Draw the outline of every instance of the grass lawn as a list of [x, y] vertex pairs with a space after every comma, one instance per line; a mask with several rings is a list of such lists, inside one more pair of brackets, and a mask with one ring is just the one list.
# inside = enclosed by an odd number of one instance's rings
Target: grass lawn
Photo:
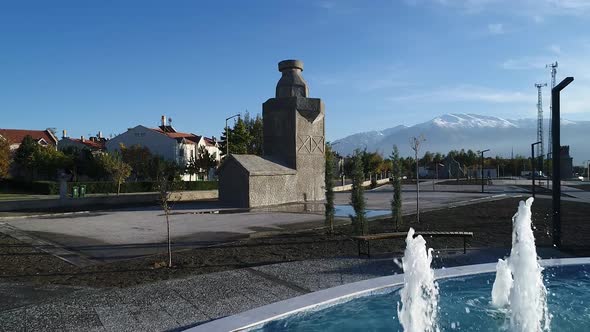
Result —
[[[320, 231], [303, 231], [260, 238], [252, 238], [217, 246], [174, 252], [173, 257], [175, 268], [156, 268], [155, 264], [165, 261], [166, 254], [82, 268], [78, 268], [50, 255], [38, 251], [0, 233], [0, 282], [31, 282], [35, 284], [57, 284], [100, 287], [124, 287], [194, 274], [199, 274], [245, 267], [299, 260], [346, 256], [357, 257], [357, 245], [351, 238], [351, 225], [336, 226], [336, 235], [329, 236]], [[470, 242], [470, 247], [511, 247], [511, 219], [515, 212], [520, 199], [510, 198], [502, 200], [421, 213], [421, 224], [412, 223], [414, 216], [407, 216], [399, 229], [405, 231], [411, 226], [418, 230], [457, 231], [474, 231], [474, 237]], [[562, 201], [564, 245], [574, 253], [588, 254], [590, 246], [590, 204]], [[537, 246], [551, 246], [551, 223], [550, 214], [551, 200], [538, 198], [533, 205], [533, 219]], [[376, 241], [371, 244], [372, 253], [402, 253], [404, 246], [403, 239]], [[428, 246], [438, 249], [451, 248], [462, 248], [462, 238], [427, 238]], [[370, 221], [370, 233], [390, 232], [394, 230], [391, 219]]]

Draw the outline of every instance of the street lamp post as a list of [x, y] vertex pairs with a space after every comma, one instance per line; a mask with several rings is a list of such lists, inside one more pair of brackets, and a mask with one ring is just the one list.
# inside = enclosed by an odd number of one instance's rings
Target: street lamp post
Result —
[[226, 156], [230, 155], [229, 154], [229, 135], [228, 124], [228, 120], [237, 117], [239, 118], [241, 114], [239, 113], [234, 115], [233, 115], [225, 119], [226, 137]]
[[[438, 180], [439, 179], [438, 174], [438, 166], [444, 167], [444, 165], [440, 163], [436, 162], [435, 165], [436, 180]], [[433, 177], [433, 191], [435, 191], [435, 181]]]
[[559, 247], [561, 246], [561, 216], [560, 212], [561, 208], [560, 195], [561, 197], [560, 148], [560, 92], [575, 79], [572, 77], [567, 77], [552, 89], [552, 96], [551, 100], [552, 106], [552, 121], [551, 125], [552, 133], [552, 175], [553, 189], [552, 195], [553, 219], [553, 242], [554, 246]]
[[590, 181], [590, 160], [588, 160], [586, 161], [587, 165], [587, 180]]
[[488, 149], [480, 151], [481, 157], [481, 192], [484, 193], [484, 152], [487, 152], [491, 150]]
[[534, 149], [535, 145], [542, 144], [541, 140], [537, 142], [531, 144], [531, 152], [532, 172], [532, 195], [533, 199], [535, 196], [535, 170], [536, 172], [535, 163], [535, 156]]

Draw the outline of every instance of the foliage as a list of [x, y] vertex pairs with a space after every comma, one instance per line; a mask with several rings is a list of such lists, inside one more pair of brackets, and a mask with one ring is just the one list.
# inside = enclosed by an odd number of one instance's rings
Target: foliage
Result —
[[121, 184], [125, 182], [127, 178], [131, 175], [131, 166], [124, 162], [119, 155], [112, 153], [107, 153], [101, 154], [98, 157], [99, 162], [108, 175], [109, 174], [112, 179], [117, 185], [117, 194], [120, 194]]
[[219, 144], [222, 156], [226, 154], [227, 148], [227, 139], [229, 136], [229, 153], [238, 154], [248, 154], [263, 155], [263, 123], [262, 118], [258, 113], [255, 117], [251, 117], [247, 111], [242, 119], [242, 116], [236, 120], [232, 128], [225, 128], [220, 138]]
[[325, 224], [328, 229], [329, 234], [333, 234], [334, 230], [334, 198], [335, 196], [333, 188], [334, 188], [334, 182], [335, 168], [335, 157], [330, 145], [326, 144], [325, 155], [325, 188], [326, 192], [325, 217]]
[[355, 216], [350, 216], [355, 234], [364, 235], [368, 233], [368, 225], [365, 214], [365, 209], [364, 190], [362, 185], [364, 181], [362, 153], [357, 150], [353, 156], [352, 175], [352, 179], [351, 204], [355, 212]]
[[247, 111], [244, 116], [244, 122], [249, 133], [249, 140], [247, 146], [248, 154], [261, 155], [263, 154], [263, 123], [262, 118], [259, 113], [253, 119]]
[[6, 139], [0, 138], [0, 179], [8, 177], [9, 174], [10, 166], [12, 159], [10, 148], [10, 142]]
[[195, 162], [197, 173], [203, 175], [203, 179], [207, 175], [210, 169], [217, 167], [216, 153], [210, 154], [208, 150], [207, 150], [205, 146], [199, 146], [197, 153], [197, 158]]
[[36, 141], [28, 134], [23, 140], [18, 148], [15, 152], [13, 160], [16, 165], [24, 172], [24, 175], [27, 180], [31, 180], [34, 178], [35, 160], [35, 155], [40, 147]]
[[154, 165], [152, 161], [154, 157], [148, 148], [143, 146], [138, 145], [134, 145], [130, 147], [126, 147], [121, 142], [120, 147], [120, 152], [122, 161], [129, 165], [132, 169], [131, 177], [132, 177], [134, 181], [142, 180], [146, 180], [150, 178], [150, 173], [153, 173], [150, 168]]
[[393, 181], [392, 179], [393, 187], [393, 198], [391, 202], [391, 206], [392, 216], [394, 220], [395, 224], [395, 229], [397, 232], [399, 224], [402, 222], [402, 194], [401, 187], [402, 167], [402, 163], [397, 145], [393, 145], [393, 151], [391, 157], [392, 173]]
[[38, 144], [31, 136], [27, 135], [23, 140], [18, 148], [15, 152], [13, 161], [21, 171], [26, 181], [33, 181], [39, 179], [43, 179], [52, 180], [57, 178], [58, 169], [71, 169], [74, 164], [73, 159], [69, 156], [60, 151], [55, 150], [52, 146], [43, 147]]
[[81, 176], [86, 176], [93, 179], [104, 180], [108, 178], [108, 175], [99, 163], [93, 152], [87, 148], [80, 149], [76, 147], [71, 146], [62, 151], [69, 162], [66, 168], [72, 175], [72, 181], [79, 181]]

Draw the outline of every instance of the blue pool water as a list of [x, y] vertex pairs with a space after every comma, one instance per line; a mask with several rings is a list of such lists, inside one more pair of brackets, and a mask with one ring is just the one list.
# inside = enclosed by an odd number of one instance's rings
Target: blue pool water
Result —
[[[347, 218], [351, 215], [355, 215], [355, 211], [351, 205], [335, 205], [335, 216], [338, 217], [343, 217]], [[391, 214], [391, 210], [366, 209], [365, 214], [366, 217], [369, 218], [381, 216], [385, 216]]]
[[[397, 319], [397, 304], [400, 300], [399, 293], [394, 291], [359, 298], [321, 310], [305, 312], [267, 323], [254, 331], [338, 331], [403, 331]], [[440, 291], [438, 325], [441, 331], [507, 331], [506, 314], [498, 309], [493, 308], [490, 304], [492, 287], [495, 275], [490, 273], [471, 276], [439, 280]], [[590, 331], [590, 265], [585, 265], [546, 268], [543, 273], [548, 292], [548, 307], [552, 316], [551, 331], [576, 331], [585, 332]]]

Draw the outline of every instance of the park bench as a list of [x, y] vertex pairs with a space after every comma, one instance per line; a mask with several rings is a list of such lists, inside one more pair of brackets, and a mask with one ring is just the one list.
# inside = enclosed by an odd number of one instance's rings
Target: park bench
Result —
[[[357, 241], [358, 249], [359, 256], [365, 256], [370, 257], [370, 241], [397, 238], [407, 238], [407, 232], [393, 232], [391, 233], [382, 233], [359, 236], [354, 236], [353, 239]], [[417, 231], [414, 235], [414, 237], [421, 235], [424, 237], [462, 237], [463, 241], [464, 253], [466, 253], [466, 239], [469, 237], [473, 237], [473, 232], [442, 231]], [[361, 252], [361, 243], [366, 243], [367, 252]]]

